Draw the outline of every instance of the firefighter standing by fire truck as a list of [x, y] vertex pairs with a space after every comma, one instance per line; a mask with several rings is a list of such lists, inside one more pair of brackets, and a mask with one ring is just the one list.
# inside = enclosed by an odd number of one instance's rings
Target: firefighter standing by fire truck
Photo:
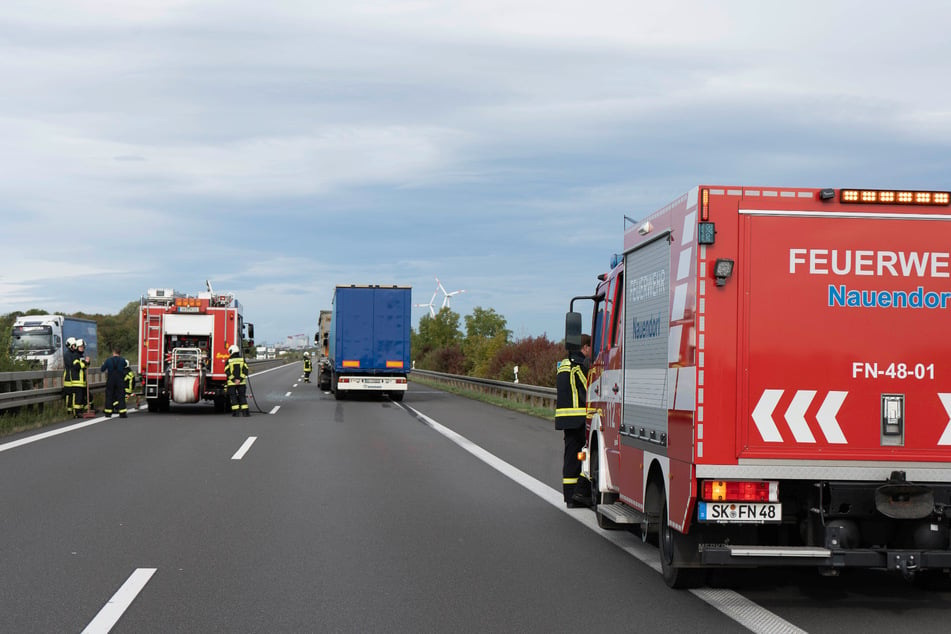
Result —
[[232, 416], [236, 417], [240, 414], [246, 417], [250, 416], [249, 408], [247, 400], [247, 378], [250, 370], [244, 358], [240, 356], [240, 350], [237, 345], [231, 345], [229, 349], [229, 358], [225, 370], [228, 380], [228, 392], [231, 405]]
[[312, 362], [310, 356], [308, 352], [304, 352], [303, 357], [303, 365], [304, 379], [306, 383], [310, 383], [310, 375], [312, 371]]
[[569, 350], [568, 357], [558, 364], [556, 383], [557, 388], [555, 418], [555, 429], [564, 431], [563, 492], [566, 505], [570, 508], [588, 505], [581, 500], [588, 481], [579, 482], [582, 466], [577, 454], [585, 447], [586, 400], [588, 364], [586, 358], [591, 354], [591, 340], [589, 335], [582, 333], [580, 350]]
[[120, 418], [127, 418], [127, 407], [124, 388], [124, 375], [128, 362], [120, 354], [119, 347], [113, 347], [112, 356], [103, 363], [100, 370], [107, 373], [107, 379], [104, 404], [104, 413], [107, 418], [111, 417], [113, 413], [118, 413]]

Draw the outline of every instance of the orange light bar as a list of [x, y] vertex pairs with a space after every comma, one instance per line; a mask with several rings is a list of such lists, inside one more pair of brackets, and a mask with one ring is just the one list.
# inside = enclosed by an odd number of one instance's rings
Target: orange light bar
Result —
[[844, 189], [840, 192], [840, 203], [891, 204], [929, 206], [948, 206], [951, 199], [949, 192], [916, 191], [884, 190], [868, 190]]
[[349, 368], [359, 368], [360, 364], [359, 360], [344, 360], [342, 363], [342, 367]]
[[404, 365], [403, 361], [393, 361], [389, 360], [387, 361], [386, 362], [386, 367], [389, 368], [402, 368], [405, 366]]
[[701, 210], [700, 217], [701, 221], [709, 221], [709, 189], [701, 189]]

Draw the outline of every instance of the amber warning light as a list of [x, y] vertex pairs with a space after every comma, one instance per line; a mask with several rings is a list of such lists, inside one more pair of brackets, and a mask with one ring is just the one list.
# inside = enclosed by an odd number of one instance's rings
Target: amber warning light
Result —
[[842, 189], [840, 193], [840, 202], [855, 204], [884, 204], [938, 206], [948, 206], [951, 201], [951, 192], [922, 191]]

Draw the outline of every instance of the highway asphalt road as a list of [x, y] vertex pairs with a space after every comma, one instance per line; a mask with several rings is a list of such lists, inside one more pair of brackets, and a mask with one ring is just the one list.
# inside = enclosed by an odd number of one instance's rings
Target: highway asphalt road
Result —
[[589, 509], [564, 510], [559, 496], [561, 437], [551, 423], [414, 384], [401, 404], [380, 397], [339, 401], [300, 380], [300, 363], [252, 375], [252, 418], [214, 414], [211, 405], [174, 406], [169, 413], [134, 412], [128, 419], [90, 420], [82, 428], [70, 423], [0, 440], [0, 632], [570, 632], [895, 631], [913, 626], [916, 632], [945, 631], [951, 590], [924, 591], [892, 575], [865, 572], [826, 580], [812, 571], [737, 571], [713, 576], [714, 587], [690, 592], [668, 590], [656, 570], [656, 549], [627, 531], [600, 531]]

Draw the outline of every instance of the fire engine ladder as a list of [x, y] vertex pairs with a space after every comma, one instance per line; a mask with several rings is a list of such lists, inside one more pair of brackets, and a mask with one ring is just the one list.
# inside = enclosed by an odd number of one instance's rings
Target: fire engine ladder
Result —
[[163, 361], [162, 315], [156, 315], [150, 314], [145, 324], [146, 330], [146, 343], [147, 347], [145, 369], [145, 395], [147, 399], [158, 398], [159, 392], [160, 378], [164, 372]]

